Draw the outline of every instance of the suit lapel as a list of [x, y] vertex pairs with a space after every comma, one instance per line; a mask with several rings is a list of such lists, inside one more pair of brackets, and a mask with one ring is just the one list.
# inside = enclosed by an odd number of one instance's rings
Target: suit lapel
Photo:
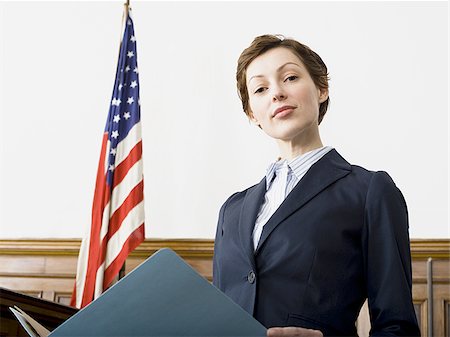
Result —
[[254, 269], [255, 268], [254, 251], [252, 236], [253, 230], [256, 220], [257, 215], [263, 202], [266, 190], [266, 178], [264, 177], [258, 184], [248, 190], [245, 196], [241, 210], [239, 221], [239, 231], [240, 239], [243, 249], [245, 253], [248, 257]]
[[282, 203], [265, 225], [255, 254], [256, 255], [261, 247], [276, 227], [284, 220], [304, 205], [314, 197], [333, 183], [350, 173], [352, 166], [347, 162], [333, 149], [311, 167], [304, 177], [300, 181]]

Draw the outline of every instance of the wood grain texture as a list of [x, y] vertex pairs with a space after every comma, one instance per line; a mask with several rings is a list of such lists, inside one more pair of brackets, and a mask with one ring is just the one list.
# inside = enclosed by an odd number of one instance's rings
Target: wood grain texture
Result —
[[[36, 240], [0, 240], [0, 286], [15, 291], [63, 304], [69, 304], [75, 277], [78, 253], [81, 241], [77, 239], [40, 239]], [[423, 337], [427, 334], [427, 309], [428, 301], [426, 288], [427, 276], [426, 262], [429, 257], [433, 257], [433, 305], [434, 315], [433, 324], [433, 336], [449, 336], [450, 294], [450, 239], [412, 239], [411, 246], [413, 285], [413, 299]], [[203, 276], [212, 281], [212, 260], [214, 249], [214, 240], [204, 239], [148, 239], [126, 258], [126, 273], [128, 273], [159, 249], [167, 247], [172, 249]], [[357, 323], [359, 333], [361, 337], [367, 336], [370, 329], [367, 306], [364, 306]]]

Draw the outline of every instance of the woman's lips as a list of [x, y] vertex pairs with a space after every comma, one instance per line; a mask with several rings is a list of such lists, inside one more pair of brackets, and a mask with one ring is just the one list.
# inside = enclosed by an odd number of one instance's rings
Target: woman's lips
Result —
[[275, 118], [281, 118], [286, 116], [290, 114], [295, 108], [294, 106], [284, 106], [275, 110], [272, 117]]

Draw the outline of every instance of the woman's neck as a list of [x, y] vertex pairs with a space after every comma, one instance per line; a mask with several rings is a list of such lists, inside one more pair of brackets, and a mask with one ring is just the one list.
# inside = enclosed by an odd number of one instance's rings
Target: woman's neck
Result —
[[299, 140], [293, 139], [288, 141], [280, 140], [277, 141], [280, 153], [280, 157], [283, 159], [292, 160], [298, 156], [324, 146], [323, 145], [319, 133], [314, 137], [310, 138], [307, 140]]

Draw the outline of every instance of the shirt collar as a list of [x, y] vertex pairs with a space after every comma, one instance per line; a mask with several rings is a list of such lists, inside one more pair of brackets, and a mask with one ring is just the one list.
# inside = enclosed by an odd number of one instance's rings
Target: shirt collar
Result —
[[279, 159], [268, 166], [266, 174], [266, 190], [269, 189], [276, 175], [276, 172], [286, 163], [292, 171], [295, 177], [299, 180], [301, 179], [309, 168], [333, 148], [329, 146], [325, 146], [308, 152], [303, 154], [296, 157], [290, 161]]
[[271, 163], [267, 169], [266, 178], [266, 190], [268, 190], [274, 179], [276, 175], [276, 173], [283, 165], [283, 164], [287, 162], [287, 160], [278, 159], [276, 162]]

